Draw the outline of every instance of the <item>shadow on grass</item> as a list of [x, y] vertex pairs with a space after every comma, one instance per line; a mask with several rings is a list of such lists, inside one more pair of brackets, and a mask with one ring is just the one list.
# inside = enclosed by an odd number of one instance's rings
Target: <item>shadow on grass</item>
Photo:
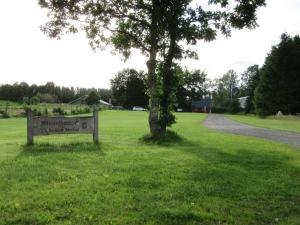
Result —
[[23, 148], [23, 152], [24, 154], [33, 153], [52, 153], [57, 152], [55, 153], [64, 152], [87, 152], [98, 151], [102, 152], [102, 148], [101, 144], [74, 142], [75, 143], [55, 144], [45, 143], [41, 143], [33, 145], [24, 145]]
[[170, 130], [168, 130], [163, 134], [162, 134], [155, 136], [148, 134], [140, 138], [139, 140], [145, 144], [152, 145], [157, 145], [168, 146], [176, 144], [183, 144], [189, 141], [183, 137], [179, 135], [175, 132]]

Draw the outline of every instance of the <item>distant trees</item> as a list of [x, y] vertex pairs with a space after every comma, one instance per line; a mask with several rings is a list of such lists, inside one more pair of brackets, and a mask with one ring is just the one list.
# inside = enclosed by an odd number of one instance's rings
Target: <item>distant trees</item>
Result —
[[[0, 85], [0, 99], [5, 100], [22, 102], [25, 104], [29, 104], [31, 99], [36, 96], [39, 102], [54, 103], [67, 103], [71, 101], [84, 95], [88, 95], [91, 91], [95, 91], [99, 95], [101, 96], [103, 100], [108, 102], [112, 98], [111, 91], [112, 90], [106, 89], [82, 88], [66, 87], [57, 86], [52, 82], [48, 82], [44, 85], [35, 85], [37, 84], [29, 85], [26, 82], [16, 83], [12, 85], [6, 84]], [[36, 97], [34, 102], [36, 103]]]
[[100, 98], [99, 94], [95, 91], [91, 91], [88, 95], [86, 99], [86, 104], [89, 105], [95, 105], [99, 103]]
[[212, 93], [213, 99], [214, 108], [219, 112], [225, 111], [234, 112], [238, 111], [238, 106], [237, 101], [239, 90], [239, 82], [237, 73], [233, 70], [229, 70], [220, 78], [215, 80], [214, 83], [214, 89]]
[[125, 69], [116, 74], [116, 75], [111, 81], [111, 87], [113, 99], [114, 104], [123, 106], [126, 108], [130, 109], [134, 106], [138, 106], [147, 107], [149, 98], [148, 99], [146, 84], [146, 76], [144, 72], [139, 72], [133, 69]]
[[281, 37], [281, 41], [278, 45], [273, 47], [266, 59], [264, 64], [260, 71], [260, 80], [255, 90], [254, 100], [256, 111], [259, 115], [263, 116], [277, 113], [279, 110], [286, 114], [294, 114], [300, 112], [300, 37], [298, 36], [292, 37], [284, 33]]
[[248, 113], [253, 113], [255, 112], [254, 99], [254, 91], [259, 82], [260, 77], [259, 76], [259, 67], [258, 65], [254, 65], [249, 67], [248, 67], [246, 71], [242, 73], [241, 78], [240, 96], [242, 97], [247, 96], [247, 98], [245, 108], [245, 112]]
[[209, 94], [209, 90], [210, 82], [211, 82], [207, 77], [207, 73], [203, 71], [199, 70], [190, 71], [186, 69], [185, 70], [179, 69], [177, 69], [176, 74], [178, 81], [179, 79], [178, 86], [176, 97], [177, 101], [176, 102], [179, 108], [183, 109], [185, 111], [190, 111], [191, 107], [192, 101], [196, 101], [201, 100], [204, 96]]

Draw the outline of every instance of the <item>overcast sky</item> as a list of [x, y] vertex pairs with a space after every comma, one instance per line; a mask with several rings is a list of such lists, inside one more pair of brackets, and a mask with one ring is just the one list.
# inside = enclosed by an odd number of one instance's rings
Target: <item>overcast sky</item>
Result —
[[[120, 55], [112, 55], [109, 50], [93, 52], [88, 44], [84, 33], [64, 36], [61, 40], [51, 39], [42, 33], [39, 28], [46, 20], [46, 12], [41, 10], [36, 0], [2, 0], [0, 4], [0, 84], [25, 81], [30, 84], [43, 84], [48, 81], [52, 81], [59, 85], [87, 87], [108, 88], [111, 79], [116, 73], [124, 68], [146, 69], [145, 63], [146, 59], [136, 51], [126, 63], [122, 62]], [[199, 42], [197, 46], [199, 60], [188, 60], [182, 61], [182, 65], [192, 69], [199, 69], [206, 70], [211, 78], [220, 76], [228, 70], [233, 69], [240, 73], [249, 66], [255, 64], [262, 65], [267, 54], [272, 46], [279, 42], [281, 33], [287, 32], [292, 35], [300, 34], [300, 0], [267, 0], [267, 7], [260, 9], [258, 13], [258, 22], [260, 27], [254, 30], [234, 31], [229, 39], [220, 36], [215, 41], [208, 43]]]

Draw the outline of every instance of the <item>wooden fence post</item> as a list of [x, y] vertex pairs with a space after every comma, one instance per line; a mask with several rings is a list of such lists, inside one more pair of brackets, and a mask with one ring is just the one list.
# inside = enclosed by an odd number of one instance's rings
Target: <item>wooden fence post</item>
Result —
[[95, 144], [98, 144], [99, 143], [99, 139], [98, 126], [99, 126], [98, 121], [98, 111], [96, 108], [93, 113], [94, 119], [94, 125], [93, 140]]
[[33, 145], [33, 138], [31, 126], [32, 122], [32, 113], [31, 109], [28, 109], [27, 112], [27, 145]]

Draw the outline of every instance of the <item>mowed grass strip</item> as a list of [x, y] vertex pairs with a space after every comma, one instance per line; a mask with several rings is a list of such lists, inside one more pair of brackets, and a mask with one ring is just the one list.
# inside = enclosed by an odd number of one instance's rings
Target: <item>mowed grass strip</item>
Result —
[[0, 120], [0, 224], [113, 224], [230, 224], [235, 225], [256, 224], [300, 224], [300, 152], [285, 145], [253, 138], [237, 136], [210, 131], [202, 125], [205, 115], [188, 113], [177, 114], [177, 123], [167, 135], [159, 140], [147, 139], [147, 112], [130, 112], [106, 111], [100, 113], [100, 146], [93, 145], [91, 135], [72, 135], [41, 137], [35, 138], [36, 146], [26, 147], [25, 119], [16, 119]]
[[251, 115], [226, 115], [227, 118], [234, 120], [238, 122], [243, 123], [254, 126], [264, 128], [275, 130], [289, 131], [294, 132], [299, 132], [300, 134], [300, 116], [286, 116], [280, 117], [270, 116], [265, 118], [261, 118], [257, 116]]

